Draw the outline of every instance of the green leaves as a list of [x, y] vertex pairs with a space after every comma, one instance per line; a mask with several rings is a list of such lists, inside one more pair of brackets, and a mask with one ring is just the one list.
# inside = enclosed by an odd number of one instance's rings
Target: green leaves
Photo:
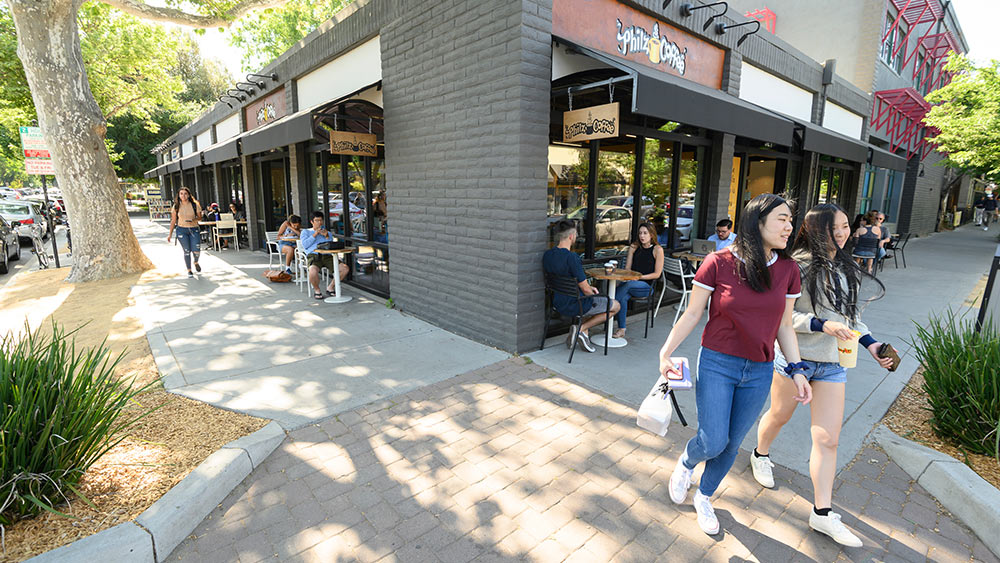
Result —
[[76, 487], [83, 473], [102, 455], [124, 437], [123, 432], [151, 410], [126, 420], [120, 416], [125, 405], [149, 386], [133, 389], [128, 381], [120, 381], [113, 373], [122, 356], [112, 358], [104, 343], [96, 348], [76, 350], [72, 332], [66, 333], [53, 322], [50, 333], [29, 332], [19, 341], [11, 332], [0, 340], [0, 390], [0, 525], [44, 511], [66, 516], [55, 508], [68, 501], [67, 491], [89, 502]]
[[954, 312], [950, 311], [942, 317], [934, 317], [924, 326], [917, 325], [917, 334], [913, 342], [919, 360], [924, 369], [924, 390], [927, 394], [932, 415], [931, 424], [935, 434], [957, 447], [969, 452], [1000, 458], [1000, 332], [989, 318], [980, 333], [976, 333], [973, 319], [958, 319]]
[[319, 25], [350, 4], [354, 0], [290, 0], [280, 7], [260, 10], [241, 19], [232, 29], [231, 44], [243, 51], [242, 65], [245, 72], [255, 72], [266, 65], [288, 49]]

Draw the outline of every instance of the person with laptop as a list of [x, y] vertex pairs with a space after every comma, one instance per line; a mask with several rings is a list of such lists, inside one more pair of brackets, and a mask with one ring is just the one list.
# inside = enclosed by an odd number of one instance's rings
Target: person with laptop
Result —
[[[325, 298], [320, 289], [319, 280], [320, 269], [325, 268], [332, 274], [336, 269], [342, 281], [348, 275], [349, 267], [345, 264], [339, 262], [339, 268], [333, 267], [338, 261], [330, 254], [321, 254], [315, 253], [319, 244], [333, 242], [333, 237], [328, 229], [324, 225], [324, 213], [317, 211], [312, 214], [311, 223], [312, 229], [305, 229], [300, 232], [300, 241], [303, 251], [306, 255], [308, 268], [308, 280], [314, 291], [314, 298], [320, 300]], [[335, 282], [331, 281], [327, 288], [327, 296], [332, 295], [335, 289]]]
[[736, 238], [736, 234], [733, 230], [733, 222], [727, 218], [718, 221], [716, 225], [715, 234], [708, 237], [708, 240], [714, 243], [716, 251], [724, 249], [733, 243]]

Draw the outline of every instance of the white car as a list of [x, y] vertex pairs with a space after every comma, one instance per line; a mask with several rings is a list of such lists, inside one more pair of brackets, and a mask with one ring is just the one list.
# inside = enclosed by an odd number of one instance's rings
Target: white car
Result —
[[30, 244], [33, 231], [38, 231], [43, 238], [48, 238], [47, 226], [39, 204], [26, 200], [0, 200], [0, 214], [6, 221], [20, 223], [16, 230], [21, 240]]
[[678, 209], [678, 213], [676, 230], [680, 233], [681, 237], [680, 238], [681, 241], [689, 241], [693, 223], [693, 219], [694, 205], [681, 205]]
[[[600, 205], [597, 208], [597, 220], [595, 225], [596, 239], [597, 244], [608, 243], [628, 243], [630, 239], [632, 212], [625, 207]], [[568, 219], [577, 221], [580, 226], [587, 213], [586, 207], [580, 207], [567, 215]]]

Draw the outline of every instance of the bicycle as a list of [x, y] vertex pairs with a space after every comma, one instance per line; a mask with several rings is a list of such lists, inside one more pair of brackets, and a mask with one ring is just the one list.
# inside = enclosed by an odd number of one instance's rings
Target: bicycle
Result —
[[49, 266], [49, 257], [44, 247], [44, 244], [38, 230], [34, 229], [31, 233], [32, 245], [32, 250], [38, 259], [38, 265], [39, 269], [47, 269]]

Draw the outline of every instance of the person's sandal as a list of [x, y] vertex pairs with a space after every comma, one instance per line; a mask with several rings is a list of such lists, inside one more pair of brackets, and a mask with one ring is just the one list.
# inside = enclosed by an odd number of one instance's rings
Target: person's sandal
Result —
[[619, 338], [617, 339], [625, 338], [626, 333], [625, 329], [617, 329], [612, 335], [613, 338]]
[[314, 290], [314, 299], [320, 300], [324, 299], [324, 296], [319, 292], [315, 292]]

